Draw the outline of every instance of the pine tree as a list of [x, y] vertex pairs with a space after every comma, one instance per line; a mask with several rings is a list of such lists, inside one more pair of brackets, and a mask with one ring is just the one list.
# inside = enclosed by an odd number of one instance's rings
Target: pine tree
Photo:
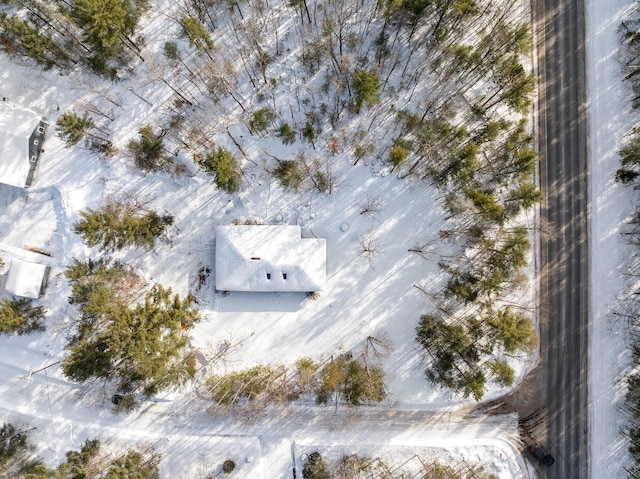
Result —
[[210, 152], [203, 157], [196, 156], [196, 162], [203, 168], [206, 173], [215, 177], [215, 183], [217, 187], [231, 194], [236, 192], [239, 189], [242, 175], [238, 161], [228, 150], [222, 147], [218, 147], [217, 149]]
[[[113, 382], [117, 390], [126, 393], [138, 392], [147, 397], [169, 387], [181, 385], [193, 375], [193, 354], [186, 351], [187, 339], [184, 330], [200, 319], [198, 313], [191, 308], [192, 298], [180, 299], [178, 295], [172, 296], [171, 290], [158, 285], [146, 296], [143, 304], [131, 305], [123, 290], [126, 285], [121, 283], [124, 268], [103, 262], [95, 263], [83, 263], [75, 261], [66, 274], [72, 285], [71, 302], [79, 306], [81, 312], [76, 335], [71, 337], [67, 347], [69, 353], [63, 361], [62, 370], [69, 379], [82, 382], [92, 378]], [[109, 298], [108, 305], [104, 307], [105, 296]]]
[[516, 313], [508, 307], [489, 316], [486, 322], [490, 329], [490, 338], [498, 342], [504, 349], [506, 353], [512, 354], [519, 350], [526, 352], [531, 352], [537, 345], [537, 340], [534, 327], [532, 321], [527, 317], [520, 313]]
[[95, 48], [95, 56], [107, 59], [114, 56], [122, 51], [125, 38], [133, 33], [137, 22], [137, 11], [129, 0], [74, 0], [70, 12], [71, 16], [84, 31], [86, 41]]
[[183, 35], [189, 39], [191, 45], [196, 46], [199, 50], [206, 51], [213, 48], [213, 43], [209, 34], [204, 24], [201, 23], [197, 18], [184, 15], [180, 18], [180, 23]]
[[147, 173], [159, 171], [165, 167], [170, 161], [164, 153], [164, 145], [161, 136], [154, 134], [152, 127], [147, 125], [138, 129], [139, 138], [130, 140], [127, 144], [127, 148], [130, 154], [133, 158], [137, 167]]
[[123, 456], [113, 461], [110, 465], [102, 479], [159, 479], [158, 463], [159, 456], [154, 456], [150, 458], [146, 458], [139, 452], [132, 450]]
[[29, 23], [14, 16], [8, 16], [5, 14], [0, 14], [0, 48], [10, 54], [20, 54], [26, 56], [35, 60], [46, 68], [50, 68], [56, 65], [64, 68], [69, 62], [69, 58], [63, 49], [50, 37], [40, 33], [33, 27]]
[[31, 300], [26, 298], [16, 299], [10, 300], [5, 298], [0, 300], [0, 333], [8, 335], [16, 334], [23, 335], [36, 331], [45, 331], [44, 325], [46, 309], [42, 306], [33, 306]]
[[281, 139], [281, 140], [284, 145], [288, 145], [293, 144], [296, 140], [297, 132], [291, 128], [291, 126], [287, 123], [282, 123], [276, 131], [276, 136]]
[[67, 147], [73, 146], [80, 142], [84, 137], [89, 129], [94, 128], [94, 121], [86, 114], [80, 116], [72, 112], [65, 112], [56, 120], [56, 128], [57, 136], [65, 142]]
[[166, 229], [173, 224], [173, 217], [169, 215], [160, 215], [155, 211], [142, 209], [134, 204], [107, 199], [105, 205], [99, 210], [88, 209], [80, 212], [81, 219], [73, 225], [73, 231], [82, 236], [89, 247], [100, 246], [101, 251], [119, 250], [128, 247], [141, 247], [147, 249], [152, 249], [157, 238], [165, 233]]
[[355, 109], [356, 113], [359, 113], [363, 104], [365, 104], [370, 107], [380, 102], [380, 92], [382, 84], [381, 83], [378, 74], [374, 69], [364, 69], [356, 70], [353, 74], [352, 84], [355, 97]]

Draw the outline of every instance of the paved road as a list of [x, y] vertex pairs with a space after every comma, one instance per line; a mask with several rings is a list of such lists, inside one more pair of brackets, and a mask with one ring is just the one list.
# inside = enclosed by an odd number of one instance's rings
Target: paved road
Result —
[[584, 41], [584, 0], [534, 0], [536, 16], [540, 94], [540, 111], [541, 186], [546, 196], [542, 206], [542, 215], [555, 230], [555, 237], [541, 239], [541, 277], [540, 281], [542, 316], [548, 320], [541, 325], [542, 364], [540, 381], [548, 418], [545, 445], [556, 459], [556, 464], [544, 472], [547, 478], [577, 479], [589, 477], [588, 407], [588, 290], [589, 286], [587, 189], [585, 60]]

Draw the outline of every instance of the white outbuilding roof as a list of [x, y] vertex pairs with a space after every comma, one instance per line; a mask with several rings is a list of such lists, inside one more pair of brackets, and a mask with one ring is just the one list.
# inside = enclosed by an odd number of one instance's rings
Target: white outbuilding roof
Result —
[[11, 260], [5, 286], [5, 290], [15, 296], [30, 298], [35, 299], [41, 296], [48, 277], [49, 267], [43, 264], [27, 261], [14, 257]]
[[323, 290], [326, 280], [326, 240], [322, 238], [301, 238], [301, 227], [293, 225], [231, 225], [216, 227], [215, 281], [217, 290], [226, 291], [267, 292], [310, 292]]
[[47, 125], [38, 114], [28, 110], [11, 107], [4, 102], [0, 101], [0, 183], [23, 188], [31, 185], [44, 139]]

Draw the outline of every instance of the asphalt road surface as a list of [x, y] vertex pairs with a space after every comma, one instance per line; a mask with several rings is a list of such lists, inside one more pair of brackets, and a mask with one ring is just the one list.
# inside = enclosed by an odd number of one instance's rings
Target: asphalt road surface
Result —
[[542, 215], [553, 229], [554, 236], [541, 239], [541, 275], [540, 279], [541, 329], [541, 355], [540, 386], [546, 411], [546, 437], [543, 445], [556, 459], [555, 465], [545, 469], [542, 477], [569, 479], [589, 478], [588, 405], [588, 300], [589, 278], [588, 241], [587, 153], [586, 140], [587, 116], [585, 78], [584, 0], [534, 0], [536, 21], [539, 76], [539, 132], [541, 156], [541, 186], [545, 195], [541, 210]]

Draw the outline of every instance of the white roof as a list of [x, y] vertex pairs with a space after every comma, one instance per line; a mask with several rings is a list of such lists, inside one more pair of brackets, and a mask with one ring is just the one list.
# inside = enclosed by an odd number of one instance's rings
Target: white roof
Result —
[[36, 113], [26, 110], [11, 107], [0, 102], [0, 183], [24, 188], [30, 171], [29, 152], [29, 138], [39, 124], [41, 117]]
[[15, 257], [12, 258], [5, 286], [5, 290], [13, 295], [34, 299], [39, 298], [43, 283], [46, 279], [47, 272], [47, 266], [42, 264], [26, 261]]
[[322, 238], [301, 238], [301, 230], [300, 226], [284, 225], [233, 225], [216, 227], [216, 240], [215, 275], [216, 289], [223, 291], [269, 292], [310, 292], [323, 290], [326, 280], [326, 240]]

